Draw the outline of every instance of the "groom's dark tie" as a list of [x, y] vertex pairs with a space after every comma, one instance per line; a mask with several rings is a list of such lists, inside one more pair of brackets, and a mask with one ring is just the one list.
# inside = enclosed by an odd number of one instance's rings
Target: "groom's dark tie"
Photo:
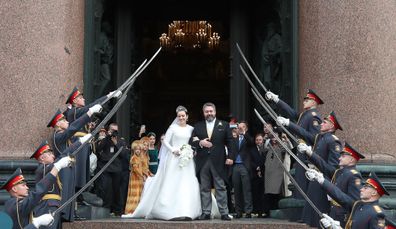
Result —
[[243, 135], [239, 135], [239, 148], [240, 150], [243, 139]]

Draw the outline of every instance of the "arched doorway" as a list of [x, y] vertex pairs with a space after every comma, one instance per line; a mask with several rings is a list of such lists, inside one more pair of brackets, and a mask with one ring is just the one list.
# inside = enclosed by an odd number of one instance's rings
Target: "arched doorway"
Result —
[[[204, 103], [210, 101], [216, 104], [217, 108], [218, 117], [223, 118], [227, 118], [229, 110], [229, 68], [229, 47], [225, 30], [220, 22], [213, 22], [214, 29], [222, 35], [222, 40], [219, 48], [215, 50], [207, 49], [179, 48], [163, 49], [155, 61], [141, 78], [138, 83], [139, 89], [141, 115], [141, 124], [145, 124], [148, 130], [154, 131], [158, 134], [164, 132], [175, 117], [175, 108], [179, 105], [185, 105], [189, 111], [189, 123], [193, 124], [202, 118], [202, 113], [201, 108]], [[158, 38], [161, 33], [167, 30], [169, 21], [158, 21], [146, 24], [142, 32], [142, 39], [143, 55], [148, 56], [152, 55], [158, 47], [159, 42]], [[150, 36], [152, 34], [158, 34], [153, 40]]]

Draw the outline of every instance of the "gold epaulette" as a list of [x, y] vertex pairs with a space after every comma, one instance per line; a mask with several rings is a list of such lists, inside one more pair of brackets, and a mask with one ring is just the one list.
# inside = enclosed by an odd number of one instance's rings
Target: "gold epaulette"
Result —
[[298, 143], [305, 143], [306, 145], [306, 142], [302, 139], [298, 139]]
[[377, 205], [374, 205], [373, 207], [376, 212], [378, 213], [382, 213], [382, 209]]
[[358, 174], [360, 172], [356, 171], [358, 170], [352, 169], [350, 170], [352, 174]]
[[339, 140], [339, 138], [337, 136], [333, 135], [332, 135], [335, 140]]
[[73, 135], [76, 137], [82, 137], [88, 134], [84, 132], [77, 132]]
[[330, 201], [333, 206], [342, 207], [341, 205], [334, 200], [333, 199]]
[[59, 201], [61, 200], [61, 196], [56, 194], [47, 194], [43, 196], [42, 199], [43, 200], [50, 200], [48, 199], [55, 200], [59, 200]]

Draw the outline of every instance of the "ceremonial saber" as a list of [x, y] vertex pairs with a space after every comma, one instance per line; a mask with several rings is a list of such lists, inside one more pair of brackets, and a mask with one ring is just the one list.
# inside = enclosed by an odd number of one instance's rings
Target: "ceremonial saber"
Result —
[[[310, 169], [292, 152], [278, 136], [274, 132], [271, 128], [268, 128], [268, 129], [272, 135], [273, 135], [275, 139], [279, 141], [279, 142], [292, 157], [306, 170]], [[261, 116], [255, 108], [254, 110], [256, 114], [256, 115], [262, 123], [266, 125], [267, 123]]]
[[[260, 99], [269, 106], [269, 105], [266, 101], [261, 95], [257, 89], [254, 85], [252, 81], [251, 81], [243, 67], [240, 64], [240, 69], [243, 74], [243, 75], [246, 79], [251, 87], [257, 94], [258, 96], [259, 94]], [[271, 107], [270, 112], [271, 114], [276, 117], [278, 116], [272, 108]], [[276, 122], [276, 119], [275, 120]]]
[[115, 159], [120, 153], [123, 149], [124, 147], [122, 146], [113, 156], [96, 175], [92, 178], [77, 192], [65, 202], [57, 209], [53, 212], [50, 212], [50, 213], [53, 217], [61, 211], [69, 204], [74, 200], [76, 199], [78, 195], [79, 195], [93, 183], [105, 170]]
[[[135, 71], [117, 90], [118, 91], [123, 91], [129, 84], [133, 84], [136, 79], [147, 67], [155, 58], [159, 53], [161, 51], [162, 47], [160, 47], [154, 54], [147, 63], [147, 59], [145, 59], [141, 65]], [[101, 105], [105, 104], [107, 102], [113, 97], [114, 97], [115, 93], [112, 93], [114, 94], [101, 103]]]
[[[252, 90], [253, 94], [257, 100], [260, 104], [274, 120], [276, 123], [278, 115], [275, 112], [270, 106], [267, 102], [260, 94], [257, 89], [249, 78], [247, 74], [241, 65], [240, 64], [240, 69], [242, 72], [244, 76], [249, 83], [251, 87], [251, 92]], [[290, 133], [290, 131], [286, 129], [283, 125], [279, 125], [284, 131], [294, 142], [298, 144], [299, 142], [299, 141], [294, 135]]]
[[[270, 111], [269, 105], [262, 102], [258, 97], [259, 95], [253, 90], [251, 90], [253, 94], [260, 104], [270, 115], [275, 121], [277, 120], [277, 116], [273, 116], [273, 115]], [[279, 125], [285, 133], [287, 133], [292, 140], [296, 143], [298, 144], [300, 142], [295, 136], [291, 134], [289, 130], [284, 127], [283, 125]]]
[[94, 130], [90, 133], [91, 135], [91, 137], [77, 148], [70, 156], [73, 157], [91, 140], [98, 132], [99, 134], [100, 129], [104, 127], [106, 124], [118, 110], [121, 105], [122, 105], [126, 98], [129, 90], [130, 90], [133, 85], [131, 82], [121, 97], [110, 111], [105, 117]]
[[[271, 149], [276, 158], [278, 159], [280, 164], [281, 164], [283, 169], [286, 174], [290, 179], [294, 185], [304, 198], [311, 206], [315, 211], [322, 219], [323, 215], [323, 214], [315, 205], [304, 192], [292, 176], [287, 169], [280, 158], [279, 157], [274, 149], [271, 145], [271, 143], [267, 145], [271, 148]], [[285, 148], [286, 150], [288, 149], [286, 148]], [[279, 141], [278, 138], [277, 140]], [[281, 140], [280, 143], [282, 142]], [[283, 144], [282, 146], [284, 147]]]
[[[144, 66], [147, 61], [147, 59], [146, 58], [143, 62], [135, 71], [117, 90], [118, 91], [122, 91], [135, 77], [139, 72], [140, 69]], [[113, 93], [110, 97], [106, 98], [101, 104], [102, 106], [106, 103], [112, 98], [113, 98], [115, 93]]]
[[236, 44], [238, 51], [242, 57], [249, 69], [255, 78], [259, 83], [260, 85], [264, 90], [265, 92], [269, 91], [267, 89], [262, 83], [259, 79], [258, 77], [249, 63], [247, 59], [243, 53], [238, 43], [236, 43]]
[[133, 85], [136, 79], [141, 73], [152, 61], [158, 54], [161, 50], [161, 46], [157, 51], [147, 63], [148, 64], [144, 65], [139, 72], [137, 72], [134, 78], [131, 78], [130, 82], [126, 82], [121, 86], [127, 86], [127, 88], [115, 105], [100, 123], [90, 134], [92, 135], [89, 139], [77, 148], [70, 156], [75, 157], [76, 154], [98, 133], [99, 133], [100, 129], [104, 127], [106, 124], [112, 117], [123, 103], [125, 100], [129, 91]]

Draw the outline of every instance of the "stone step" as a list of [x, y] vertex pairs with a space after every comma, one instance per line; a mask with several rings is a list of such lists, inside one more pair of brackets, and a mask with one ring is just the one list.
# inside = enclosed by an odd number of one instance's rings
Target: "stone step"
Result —
[[102, 219], [109, 218], [110, 214], [110, 210], [107, 208], [92, 206], [83, 205], [79, 205], [77, 209], [77, 213], [79, 216], [84, 218], [88, 220]]
[[311, 227], [304, 224], [295, 223], [284, 220], [255, 218], [247, 219], [235, 219], [231, 221], [224, 221], [215, 219], [206, 221], [195, 220], [193, 221], [167, 221], [155, 220], [133, 219], [109, 218], [111, 219], [83, 221], [78, 221], [66, 223], [63, 223], [62, 228], [65, 229], [97, 228], [104, 229], [111, 229], [115, 228], [119, 229], [128, 228], [161, 229], [182, 228], [209, 229], [216, 228], [238, 229], [242, 228], [247, 229], [255, 229], [259, 228], [274, 229], [306, 229]]

